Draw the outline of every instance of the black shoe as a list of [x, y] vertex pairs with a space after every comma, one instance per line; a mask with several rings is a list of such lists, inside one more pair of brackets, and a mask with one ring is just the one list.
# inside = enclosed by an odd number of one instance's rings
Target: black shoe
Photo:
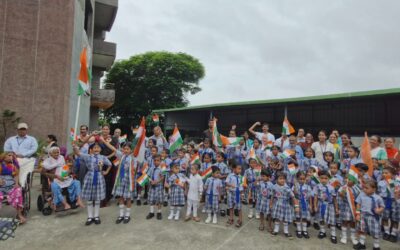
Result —
[[320, 230], [320, 225], [318, 223], [314, 223], [313, 226], [315, 230]]
[[166, 201], [164, 201], [163, 206], [166, 207], [168, 206], [168, 202]]
[[390, 239], [390, 235], [386, 233], [384, 233], [383, 237], [383, 241], [384, 240], [388, 241]]
[[326, 237], [326, 233], [321, 232], [318, 234], [318, 238], [321, 239], [325, 238]]
[[310, 237], [307, 231], [303, 231], [302, 234], [304, 238], [309, 239]]
[[341, 230], [341, 224], [337, 223], [336, 226], [337, 229], [340, 230]]
[[137, 206], [141, 206], [141, 200], [139, 198], [136, 202]]
[[146, 201], [148, 197], [148, 194], [149, 193], [145, 192], [143, 197]]
[[130, 222], [130, 216], [125, 216], [123, 219], [123, 223], [126, 224]]
[[95, 217], [94, 219], [94, 223], [97, 225], [101, 224], [101, 221], [99, 217]]
[[146, 199], [143, 204], [144, 205], [148, 205], [148, 201]]
[[311, 226], [311, 222], [309, 221], [307, 221], [307, 227], [310, 227]]
[[225, 210], [220, 210], [220, 215], [221, 217], [225, 217], [226, 215]]
[[354, 244], [353, 249], [357, 250], [366, 249], [365, 245], [360, 243], [359, 243], [355, 245]]
[[92, 218], [88, 218], [86, 222], [85, 223], [86, 226], [88, 226], [94, 223], [94, 219]]
[[162, 214], [161, 213], [157, 213], [157, 220], [162, 220]]
[[331, 236], [331, 241], [333, 244], [337, 244], [337, 240], [336, 236]]
[[290, 233], [286, 233], [284, 234], [286, 238], [293, 239], [292, 235]]
[[239, 211], [236, 209], [234, 209], [234, 214], [237, 218], [239, 215]]
[[276, 236], [278, 233], [273, 231], [271, 234], [272, 236]]
[[393, 235], [390, 235], [390, 238], [388, 240], [391, 242], [396, 243], [397, 241], [397, 236]]
[[297, 238], [302, 238], [303, 236], [301, 231], [296, 231], [296, 234]]
[[124, 217], [118, 217], [116, 221], [116, 224], [120, 224], [124, 219]]
[[146, 219], [150, 219], [154, 217], [154, 213], [149, 213], [146, 217]]
[[373, 250], [380, 250], [380, 247], [373, 247]]

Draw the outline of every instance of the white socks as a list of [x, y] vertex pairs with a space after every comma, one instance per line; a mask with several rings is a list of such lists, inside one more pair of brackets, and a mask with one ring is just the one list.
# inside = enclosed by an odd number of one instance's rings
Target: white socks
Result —
[[365, 241], [366, 237], [365, 235], [360, 235], [360, 239], [359, 240], [360, 244], [365, 245]]
[[307, 222], [302, 222], [303, 232], [307, 232]]
[[284, 233], [287, 234], [289, 233], [288, 227], [288, 223], [286, 222], [283, 223], [284, 227]]
[[95, 201], [94, 210], [94, 215], [95, 219], [97, 217], [99, 217], [100, 203], [100, 201]]
[[126, 207], [125, 212], [125, 217], [130, 217], [131, 212], [131, 208]]
[[383, 228], [384, 226], [384, 232], [389, 235], [390, 235], [390, 228], [387, 224], [387, 226], [384, 225]]
[[346, 239], [347, 239], [347, 227], [342, 226], [341, 228], [342, 234], [341, 233], [341, 238]]
[[374, 248], [379, 248], [380, 244], [379, 243], [379, 237], [378, 239], [374, 239], [374, 244], [373, 242]]
[[325, 233], [326, 232], [325, 229], [324, 225], [320, 225], [320, 232]]
[[297, 231], [300, 232], [301, 232], [302, 223], [300, 222], [296, 222]]
[[391, 235], [398, 237], [397, 236], [398, 229], [396, 227], [392, 227], [392, 230]]
[[274, 225], [274, 232], [277, 233], [279, 232], [280, 222], [275, 222]]
[[336, 237], [336, 227], [333, 225], [332, 224], [330, 228], [331, 230], [331, 235], [332, 237]]
[[154, 206], [150, 206], [150, 213], [154, 213]]
[[87, 201], [87, 206], [88, 218], [93, 218], [93, 201]]
[[123, 204], [119, 204], [119, 217], [123, 217], [125, 212], [125, 205]]

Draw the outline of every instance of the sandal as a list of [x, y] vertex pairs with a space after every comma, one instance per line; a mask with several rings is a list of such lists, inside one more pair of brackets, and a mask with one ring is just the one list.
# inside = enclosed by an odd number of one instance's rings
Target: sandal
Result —
[[233, 220], [229, 219], [228, 220], [226, 224], [226, 226], [229, 226], [233, 224], [235, 222]]
[[265, 226], [264, 225], [260, 225], [259, 227], [259, 231], [264, 231], [265, 230]]
[[242, 221], [236, 221], [238, 222], [234, 225], [238, 228], [240, 228], [242, 225]]

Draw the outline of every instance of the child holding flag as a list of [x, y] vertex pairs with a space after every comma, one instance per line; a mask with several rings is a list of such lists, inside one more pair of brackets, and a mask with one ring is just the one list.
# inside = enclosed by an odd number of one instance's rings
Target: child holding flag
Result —
[[[222, 182], [219, 178], [220, 172], [219, 168], [215, 166], [211, 166], [212, 172], [212, 176], [207, 179], [205, 183], [204, 188], [206, 192], [205, 199], [205, 208], [208, 214], [207, 218], [205, 222], [205, 223], [209, 224], [212, 220], [213, 225], [217, 223], [217, 215], [219, 208], [219, 202], [221, 198], [222, 188]], [[213, 212], [213, 216], [212, 218], [212, 214]]]
[[224, 202], [226, 199], [226, 193], [225, 184], [227, 176], [231, 173], [231, 171], [228, 167], [225, 162], [225, 154], [222, 152], [218, 152], [216, 155], [216, 161], [215, 165], [220, 169], [220, 177], [219, 177], [221, 180], [223, 185], [222, 192], [221, 197], [222, 195], [222, 201], [221, 205], [220, 214], [223, 218], [226, 214], [225, 212], [226, 208], [222, 207], [224, 206]]
[[[172, 161], [169, 157], [169, 150], [167, 149], [163, 149], [161, 152], [161, 165], [160, 167], [164, 176], [164, 180], [168, 180], [170, 173], [170, 169], [172, 162]], [[164, 200], [163, 205], [164, 207], [168, 206], [168, 189], [164, 184]]]
[[238, 228], [242, 226], [242, 212], [241, 210], [242, 206], [241, 202], [241, 198], [243, 195], [243, 183], [241, 175], [241, 165], [237, 164], [232, 165], [232, 173], [228, 175], [227, 180], [226, 178], [227, 200], [229, 212], [229, 218], [227, 222], [227, 225], [231, 225], [235, 222], [234, 221], [233, 217], [235, 208], [238, 212], [238, 216], [239, 216], [237, 223], [234, 225]]
[[170, 213], [168, 217], [168, 220], [176, 219], [174, 220], [179, 221], [181, 207], [182, 208], [185, 204], [185, 198], [184, 194], [185, 188], [185, 183], [187, 182], [187, 178], [184, 174], [180, 173], [180, 169], [178, 164], [174, 164], [171, 169], [171, 174], [168, 179], [165, 186], [170, 189], [169, 190], [169, 195]]
[[185, 175], [187, 175], [188, 168], [189, 164], [188, 160], [185, 155], [185, 150], [181, 148], [177, 150], [178, 159], [177, 157], [173, 162], [174, 165], [178, 165], [179, 167], [179, 172]]
[[154, 163], [153, 161], [154, 167], [150, 169], [149, 168], [148, 174], [150, 181], [149, 193], [148, 198], [148, 202], [150, 205], [150, 211], [146, 218], [146, 219], [150, 219], [154, 217], [155, 215], [155, 205], [157, 208], [157, 219], [160, 220], [162, 219], [162, 215], [161, 208], [163, 201], [163, 185], [164, 177], [160, 168], [159, 169], [161, 162], [161, 156], [157, 154], [153, 156]]
[[299, 211], [295, 212], [296, 220], [296, 228], [297, 226], [296, 235], [298, 239], [303, 237], [307, 239], [310, 237], [307, 230], [307, 225], [311, 218], [312, 204], [312, 195], [313, 195], [311, 186], [306, 183], [306, 179], [307, 175], [306, 172], [300, 171], [296, 173], [296, 181], [292, 188], [295, 197], [299, 202]]
[[134, 193], [136, 183], [135, 182], [135, 175], [136, 171], [137, 163], [132, 154], [131, 146], [132, 146], [130, 142], [126, 142], [121, 145], [122, 152], [118, 150], [116, 154], [119, 163], [117, 166], [117, 173], [115, 182], [112, 193], [116, 197], [118, 197], [119, 209], [119, 216], [116, 221], [116, 224], [120, 224], [122, 222], [125, 224], [129, 223], [130, 219], [133, 191]]
[[259, 231], [263, 231], [265, 227], [264, 225], [266, 217], [268, 220], [269, 231], [272, 232], [271, 220], [270, 211], [270, 205], [271, 193], [273, 188], [273, 184], [270, 181], [271, 176], [271, 172], [267, 169], [263, 169], [261, 172], [261, 179], [257, 184], [259, 190], [258, 195], [256, 207], [256, 212], [261, 215], [260, 216], [260, 220]]
[[[254, 214], [254, 210], [257, 202], [258, 194], [256, 187], [256, 183], [260, 180], [260, 175], [258, 171], [256, 171], [256, 170], [258, 163], [256, 159], [250, 157], [249, 162], [250, 168], [246, 169], [244, 174], [244, 178], [246, 179], [248, 193], [249, 205], [249, 210], [248, 219], [252, 219]], [[256, 218], [259, 219], [260, 217], [259, 213], [256, 213]]]
[[200, 220], [197, 214], [197, 210], [199, 206], [201, 195], [202, 197], [203, 189], [203, 181], [200, 175], [199, 174], [199, 167], [197, 164], [193, 164], [190, 169], [191, 174], [190, 175], [188, 182], [187, 201], [187, 211], [185, 221], [189, 221], [190, 220], [190, 216], [193, 210], [193, 220], [197, 222], [201, 221]]
[[304, 150], [304, 158], [298, 161], [299, 165], [300, 171], [308, 172], [308, 169], [312, 166], [317, 166], [320, 164], [314, 156], [314, 152], [312, 148], [309, 147]]

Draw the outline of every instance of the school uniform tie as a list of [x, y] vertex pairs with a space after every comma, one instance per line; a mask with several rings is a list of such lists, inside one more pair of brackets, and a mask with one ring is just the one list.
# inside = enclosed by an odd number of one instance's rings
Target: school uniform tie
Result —
[[239, 176], [236, 175], [235, 178], [236, 176], [236, 181], [237, 183], [235, 192], [236, 204], [239, 204], [240, 200], [240, 192], [239, 187], [240, 185], [239, 180]]
[[330, 197], [329, 191], [327, 186], [324, 186], [325, 190], [323, 191], [325, 192], [327, 197], [327, 201], [323, 201], [321, 205], [321, 214], [323, 218], [325, 216], [325, 214], [327, 207], [327, 203], [329, 203]]
[[374, 195], [370, 196], [371, 200], [371, 211], [373, 214], [375, 218], [376, 219], [378, 220], [379, 219], [379, 215], [375, 212], [376, 204], [375, 198], [372, 196]]
[[302, 211], [306, 211], [307, 210], [307, 206], [303, 192], [303, 185], [300, 185], [300, 199]]
[[98, 160], [98, 155], [94, 155], [95, 161], [94, 175], [93, 178], [93, 186], [97, 186], [97, 180], [99, 171]]
[[386, 198], [384, 199], [385, 201], [385, 209], [386, 209], [390, 211], [391, 211], [392, 206], [392, 202], [390, 188], [389, 184], [387, 184], [386, 189]]
[[211, 184], [210, 193], [208, 197], [208, 202], [211, 206], [213, 203], [213, 196], [214, 194], [213, 189], [214, 183], [214, 179], [212, 179]]
[[125, 155], [123, 159], [121, 162], [119, 168], [120, 166], [120, 179], [123, 180], [125, 173], [125, 166], [127, 159], [127, 158]]

